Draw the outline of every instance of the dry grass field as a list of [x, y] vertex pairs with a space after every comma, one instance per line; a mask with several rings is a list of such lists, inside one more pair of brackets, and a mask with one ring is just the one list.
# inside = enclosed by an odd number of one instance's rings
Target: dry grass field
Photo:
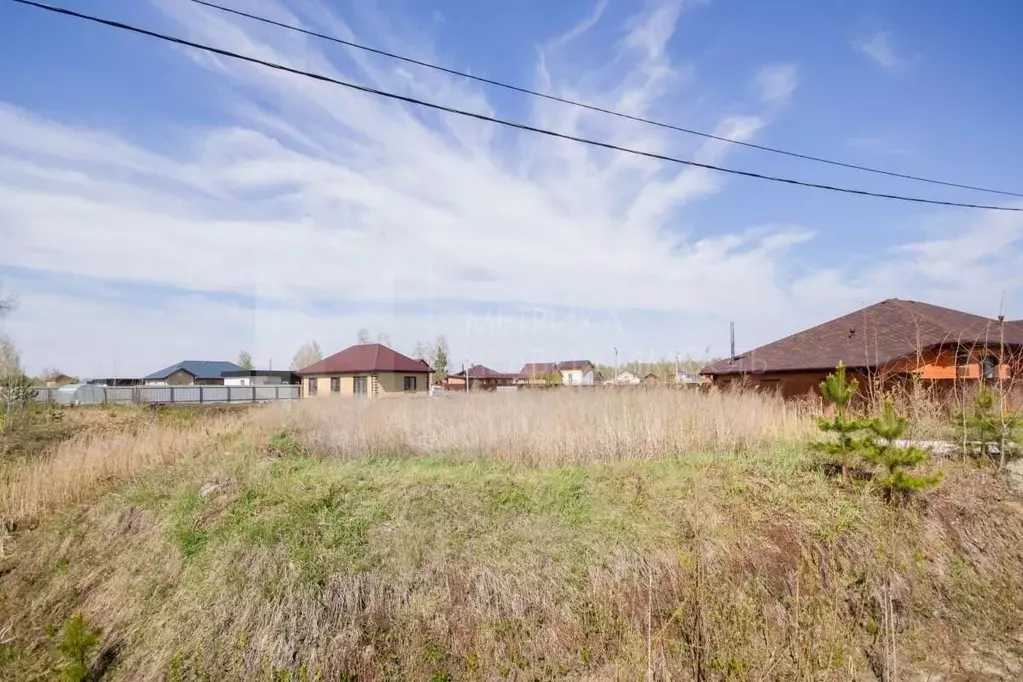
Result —
[[[932, 460], [945, 482], [905, 507], [888, 506], [867, 484], [844, 484], [823, 474], [807, 442], [817, 436], [812, 410], [760, 395], [707, 395], [668, 391], [556, 392], [382, 401], [323, 400], [221, 412], [96, 410], [95, 425], [60, 440], [38, 455], [0, 461], [0, 679], [53, 679], [80, 654], [90, 679], [119, 680], [776, 680], [993, 680], [1023, 677], [1023, 498], [993, 467], [955, 460]], [[75, 625], [98, 635], [93, 647]]]

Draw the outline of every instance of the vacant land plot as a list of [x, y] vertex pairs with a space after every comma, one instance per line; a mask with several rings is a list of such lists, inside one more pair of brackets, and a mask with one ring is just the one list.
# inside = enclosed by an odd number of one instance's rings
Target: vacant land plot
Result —
[[[6, 465], [0, 478], [0, 513], [4, 518], [0, 575], [0, 678], [49, 679], [79, 651], [95, 679], [424, 679], [765, 679], [979, 679], [1018, 679], [1023, 627], [1023, 499], [991, 468], [957, 461], [932, 462], [947, 479], [907, 508], [891, 508], [865, 486], [843, 485], [821, 473], [806, 445], [814, 430], [811, 414], [766, 397], [647, 393], [553, 393], [384, 402], [334, 401], [264, 407], [244, 412], [158, 419], [62, 442], [41, 457]], [[81, 629], [99, 636], [93, 647]]]

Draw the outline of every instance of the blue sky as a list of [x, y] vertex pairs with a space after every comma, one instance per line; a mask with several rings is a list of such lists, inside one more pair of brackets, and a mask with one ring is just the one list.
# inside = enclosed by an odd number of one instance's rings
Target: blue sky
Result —
[[[81, 375], [144, 373], [182, 359], [231, 359], [244, 347], [262, 364], [286, 365], [298, 346], [314, 338], [328, 352], [352, 343], [360, 326], [387, 335], [400, 351], [446, 333], [454, 358], [514, 370], [525, 362], [577, 357], [645, 359], [725, 353], [729, 321], [735, 320], [740, 350], [887, 297], [913, 298], [987, 314], [1023, 318], [1022, 215], [930, 207], [825, 193], [670, 166], [417, 109], [3, 2], [0, 16], [0, 283], [20, 304], [4, 324], [31, 372], [50, 365]], [[862, 1], [804, 2], [343, 2], [339, 0], [223, 0], [224, 4], [496, 79], [729, 137], [906, 173], [1023, 192], [1023, 137], [1017, 132], [1023, 89], [1016, 86], [1023, 48], [1012, 32], [1023, 20], [1018, 2], [942, 3], [923, 13], [908, 4]], [[393, 91], [651, 151], [808, 180], [932, 198], [1012, 205], [1010, 198], [880, 177], [702, 140], [460, 80], [229, 16], [180, 0], [67, 2], [67, 6]]]

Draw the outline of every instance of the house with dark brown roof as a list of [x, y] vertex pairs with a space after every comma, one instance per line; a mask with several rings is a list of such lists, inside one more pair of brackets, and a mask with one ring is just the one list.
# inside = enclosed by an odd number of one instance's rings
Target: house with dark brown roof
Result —
[[552, 362], [543, 362], [539, 363], [526, 363], [516, 377], [515, 383], [520, 385], [537, 386], [556, 385], [562, 383], [562, 374], [558, 367], [558, 363]]
[[815, 392], [820, 382], [840, 362], [860, 376], [861, 386], [868, 378], [879, 381], [902, 380], [915, 376], [939, 386], [949, 386], [955, 381], [993, 380], [1011, 376], [1023, 349], [1023, 325], [985, 317], [912, 300], [888, 299], [736, 356], [718, 361], [702, 369], [700, 373], [711, 378], [716, 387], [740, 384], [779, 391], [783, 396], [795, 396]]
[[450, 390], [466, 390], [466, 382], [468, 376], [469, 390], [484, 390], [491, 391], [500, 386], [513, 385], [517, 375], [499, 372], [482, 365], [478, 364], [465, 370], [448, 376], [445, 386]]
[[361, 396], [375, 398], [419, 394], [428, 395], [431, 368], [425, 361], [413, 359], [378, 343], [371, 343], [352, 346], [298, 371], [302, 379], [303, 397], [312, 398], [330, 396]]
[[600, 372], [593, 363], [587, 360], [570, 360], [558, 363], [558, 369], [562, 375], [562, 381], [565, 386], [576, 385], [583, 386], [598, 385], [603, 382], [603, 378]]

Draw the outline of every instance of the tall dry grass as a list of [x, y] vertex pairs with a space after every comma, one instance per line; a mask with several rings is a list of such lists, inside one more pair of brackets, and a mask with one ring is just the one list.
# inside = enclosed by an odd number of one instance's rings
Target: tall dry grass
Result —
[[703, 394], [671, 390], [615, 391], [556, 390], [499, 394], [458, 395], [437, 399], [361, 401], [344, 398], [309, 400], [296, 405], [281, 405], [263, 414], [264, 423], [293, 428], [318, 452], [343, 457], [370, 455], [471, 453], [513, 462], [533, 464], [660, 458], [690, 454], [766, 450], [806, 439], [816, 429], [808, 409], [771, 396], [753, 393]]
[[172, 463], [197, 451], [205, 444], [234, 430], [247, 417], [240, 413], [190, 422], [137, 424], [120, 431], [89, 431], [58, 444], [48, 456], [31, 460], [10, 463], [0, 469], [0, 519], [13, 523], [89, 499], [97, 490], [128, 481], [141, 474]]

